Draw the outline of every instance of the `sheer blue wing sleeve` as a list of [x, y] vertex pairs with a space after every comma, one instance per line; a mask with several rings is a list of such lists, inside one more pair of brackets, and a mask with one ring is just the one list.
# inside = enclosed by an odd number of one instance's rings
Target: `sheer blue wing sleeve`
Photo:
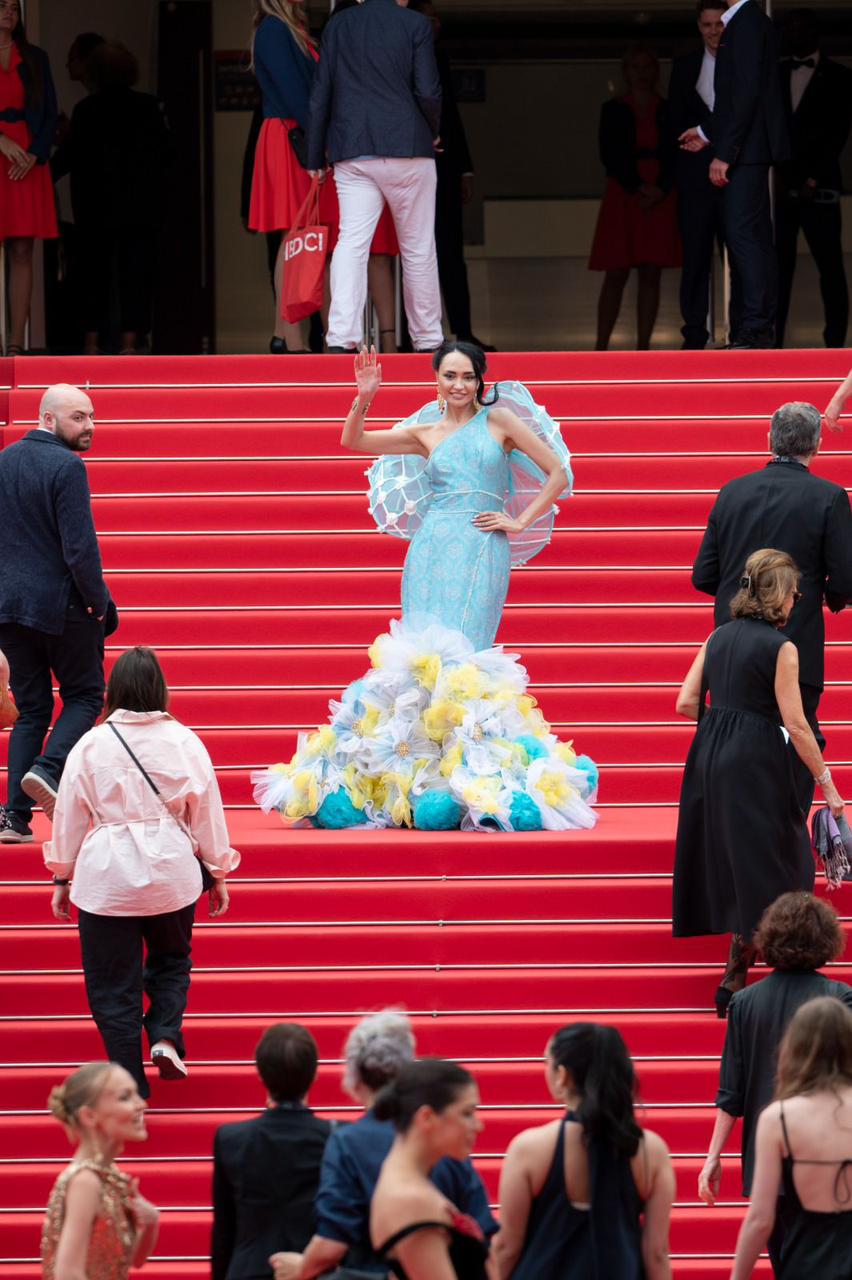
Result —
[[[427, 459], [417, 455], [406, 454], [402, 455], [386, 454], [378, 458], [367, 471], [369, 510], [379, 530], [410, 541], [420, 525], [433, 495]], [[396, 425], [393, 431], [437, 420], [440, 415], [436, 405], [428, 405]]]
[[[560, 501], [570, 497], [573, 489], [573, 476], [569, 450], [562, 436], [559, 426], [542, 407], [535, 402], [527, 388], [519, 382], [500, 382], [498, 406], [510, 409], [554, 451], [562, 464], [565, 474], [565, 486], [558, 496]], [[546, 473], [523, 453], [513, 449], [509, 456], [510, 470], [510, 490], [503, 508], [514, 519], [538, 496], [547, 479]], [[550, 541], [558, 508], [553, 506], [522, 532], [509, 534], [513, 565], [526, 563], [541, 551]]]

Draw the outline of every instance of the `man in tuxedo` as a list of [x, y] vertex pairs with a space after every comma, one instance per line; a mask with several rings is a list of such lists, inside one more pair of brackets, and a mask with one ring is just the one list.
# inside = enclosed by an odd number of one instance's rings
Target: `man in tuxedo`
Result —
[[317, 1072], [318, 1052], [313, 1036], [301, 1025], [280, 1023], [268, 1028], [258, 1044], [255, 1057], [257, 1070], [267, 1095], [265, 1111], [254, 1119], [222, 1125], [214, 1137], [213, 1224], [211, 1243], [211, 1280], [253, 1280], [271, 1275], [269, 1256], [281, 1250], [301, 1252], [307, 1244], [314, 1230], [314, 1203], [325, 1146], [333, 1125], [317, 1117], [304, 1103]]
[[737, 325], [729, 345], [733, 348], [766, 348], [774, 345], [774, 327], [777, 304], [777, 270], [770, 209], [769, 174], [771, 166], [789, 158], [788, 131], [782, 96], [775, 27], [754, 0], [736, 0], [721, 17], [725, 27], [717, 51], [714, 84], [714, 109], [708, 122], [694, 125], [681, 134], [681, 146], [696, 152], [712, 144], [714, 155], [709, 167], [710, 182], [724, 191], [722, 203], [725, 237], [733, 272], [739, 281], [740, 301]]
[[[711, 511], [704, 536], [693, 567], [692, 581], [697, 590], [715, 596], [715, 625], [730, 621], [729, 603], [737, 591], [747, 556], [763, 548], [774, 548], [790, 554], [801, 573], [800, 597], [783, 632], [796, 645], [799, 653], [799, 678], [805, 715], [821, 747], [825, 742], [816, 716], [824, 683], [824, 633], [823, 600], [831, 611], [839, 612], [852, 602], [852, 513], [845, 488], [814, 475], [809, 469], [820, 447], [821, 423], [819, 411], [811, 404], [792, 403], [781, 406], [772, 417], [768, 443], [773, 456], [764, 469], [732, 480], [722, 488]], [[806, 815], [813, 800], [813, 777], [794, 752], [793, 761], [799, 800]]]
[[311, 96], [307, 162], [312, 175], [324, 174], [326, 165], [333, 164], [340, 209], [339, 237], [331, 263], [331, 298], [327, 335], [329, 351], [355, 350], [362, 340], [369, 248], [386, 200], [391, 210], [400, 247], [405, 310], [415, 350], [432, 351], [443, 341], [441, 302], [435, 243], [436, 151], [440, 146], [441, 87], [435, 58], [431, 25], [423, 15], [407, 10], [407, 0], [367, 0], [343, 12], [328, 25]]
[[[680, 304], [683, 321], [683, 349], [702, 350], [708, 341], [709, 288], [715, 244], [722, 239], [722, 191], [709, 181], [708, 151], [694, 152], [681, 149], [678, 154], [675, 176], [683, 257], [680, 290]], [[724, 0], [697, 0], [697, 26], [702, 42], [701, 47], [674, 59], [668, 89], [669, 112], [672, 127], [678, 137], [696, 121], [708, 128], [714, 105], [714, 85], [716, 53], [724, 28], [721, 17], [725, 11]]]
[[795, 271], [799, 230], [803, 232], [818, 270], [825, 319], [824, 338], [826, 347], [844, 347], [848, 322], [849, 300], [842, 245], [840, 193], [842, 184], [839, 159], [852, 126], [852, 71], [820, 52], [818, 20], [811, 9], [791, 10], [784, 30], [785, 44], [792, 57], [782, 62], [782, 86], [790, 123], [792, 158], [779, 167], [775, 209], [779, 280], [776, 343], [782, 347]]

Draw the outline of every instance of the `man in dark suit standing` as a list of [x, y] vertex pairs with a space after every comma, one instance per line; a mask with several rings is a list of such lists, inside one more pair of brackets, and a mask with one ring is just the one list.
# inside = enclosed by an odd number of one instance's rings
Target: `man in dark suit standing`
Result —
[[774, 26], [754, 0], [736, 0], [721, 17], [726, 28], [718, 46], [714, 84], [714, 108], [707, 126], [697, 124], [681, 134], [681, 144], [694, 152], [712, 144], [715, 155], [709, 166], [710, 182], [722, 189], [725, 236], [733, 272], [740, 283], [740, 304], [736, 330], [731, 335], [731, 348], [767, 348], [774, 345], [774, 327], [777, 304], [777, 270], [770, 209], [769, 174], [771, 166], [789, 158], [789, 145], [786, 115], [784, 111]]
[[[703, 350], [710, 336], [707, 327], [711, 276], [715, 244], [723, 239], [722, 192], [709, 181], [707, 150], [698, 153], [681, 149], [678, 154], [675, 176], [683, 256], [680, 290], [680, 304], [683, 321], [683, 349]], [[672, 129], [678, 137], [696, 122], [709, 129], [714, 105], [714, 86], [716, 53], [724, 28], [721, 17], [725, 11], [724, 0], [697, 0], [697, 26], [702, 42], [701, 47], [674, 59], [668, 89], [669, 110]]]
[[[66, 757], [79, 738], [93, 726], [104, 705], [104, 637], [116, 629], [119, 620], [103, 576], [85, 466], [79, 456], [92, 446], [95, 413], [89, 396], [74, 386], [60, 384], [48, 388], [41, 401], [38, 427], [0, 453], [0, 642], [11, 667], [11, 686], [19, 713], [9, 741], [7, 810], [0, 834], [0, 843], [32, 842], [31, 822], [34, 800], [51, 818]], [[45, 745], [54, 709], [53, 676], [58, 681], [62, 710]]]
[[849, 301], [842, 243], [840, 192], [842, 187], [840, 159], [852, 125], [852, 71], [820, 52], [818, 22], [813, 10], [799, 9], [790, 12], [784, 29], [785, 43], [792, 57], [782, 63], [782, 85], [790, 122], [792, 156], [789, 161], [779, 167], [775, 219], [779, 274], [779, 292], [775, 342], [782, 348], [795, 271], [799, 230], [803, 232], [818, 271], [825, 318], [824, 339], [826, 347], [844, 347], [848, 323]]
[[302, 1252], [314, 1231], [314, 1199], [318, 1188], [321, 1160], [333, 1124], [315, 1116], [304, 1101], [317, 1073], [318, 1051], [313, 1036], [300, 1025], [281, 1023], [268, 1028], [256, 1048], [256, 1068], [267, 1093], [266, 1111], [254, 1119], [220, 1126], [214, 1138], [213, 1221], [211, 1244], [211, 1280], [255, 1280], [272, 1275], [269, 1257], [278, 1251]]
[[[825, 743], [816, 717], [824, 683], [824, 633], [823, 600], [834, 613], [852, 603], [852, 513], [845, 488], [812, 474], [809, 468], [819, 449], [821, 430], [820, 412], [811, 404], [792, 403], [781, 406], [772, 417], [769, 444], [773, 457], [764, 469], [732, 480], [722, 488], [711, 511], [704, 537], [693, 567], [692, 581], [697, 590], [715, 596], [715, 625], [730, 621], [729, 604], [738, 588], [747, 556], [764, 547], [788, 552], [801, 572], [800, 597], [783, 632], [798, 648], [801, 693], [805, 715], [822, 749]], [[807, 815], [813, 798], [813, 777], [793, 752], [797, 791], [802, 809]]]
[[415, 350], [434, 350], [443, 341], [440, 292], [435, 245], [436, 150], [439, 146], [441, 91], [430, 22], [420, 14], [407, 10], [407, 0], [365, 0], [328, 24], [310, 102], [308, 165], [312, 174], [323, 174], [326, 164], [333, 164], [340, 209], [339, 237], [331, 264], [331, 297], [327, 337], [329, 351], [354, 350], [362, 340], [370, 244], [386, 200], [392, 212], [402, 259], [405, 310]]

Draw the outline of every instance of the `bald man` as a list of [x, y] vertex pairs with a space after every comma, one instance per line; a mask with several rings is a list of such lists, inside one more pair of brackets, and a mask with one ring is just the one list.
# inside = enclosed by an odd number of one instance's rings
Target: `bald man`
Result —
[[[89, 396], [76, 387], [60, 383], [47, 389], [40, 405], [38, 426], [0, 453], [0, 645], [10, 666], [10, 683], [19, 715], [10, 735], [8, 758], [8, 797], [0, 831], [0, 843], [32, 842], [31, 824], [34, 801], [51, 817], [66, 756], [79, 738], [94, 724], [102, 708], [104, 691], [104, 637], [117, 627], [117, 614], [104, 580], [85, 466], [80, 456], [92, 446], [95, 413]], [[52, 732], [47, 736], [54, 709], [53, 680], [58, 683], [62, 709]]]

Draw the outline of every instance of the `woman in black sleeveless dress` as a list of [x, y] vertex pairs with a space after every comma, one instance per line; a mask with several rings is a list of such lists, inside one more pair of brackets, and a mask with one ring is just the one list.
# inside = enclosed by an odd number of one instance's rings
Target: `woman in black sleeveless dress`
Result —
[[[677, 713], [700, 722], [685, 765], [680, 801], [673, 886], [673, 934], [677, 937], [731, 932], [733, 936], [727, 969], [716, 994], [717, 1013], [724, 1018], [732, 994], [743, 987], [754, 952], [752, 936], [763, 910], [784, 892], [813, 889], [814, 865], [805, 819], [796, 800], [796, 787], [784, 729], [803, 762], [811, 771], [834, 815], [844, 808], [803, 712], [798, 680], [798, 653], [780, 632], [797, 600], [798, 570], [788, 554], [769, 549], [756, 552], [747, 561], [741, 588], [731, 603], [732, 621], [714, 631], [695, 660], [678, 696]], [[707, 689], [711, 705], [703, 715]]]
[[380, 1092], [373, 1107], [376, 1119], [393, 1121], [398, 1134], [384, 1163], [371, 1203], [370, 1230], [373, 1247], [399, 1280], [487, 1280], [488, 1246], [478, 1222], [457, 1210], [428, 1178], [429, 1172], [443, 1157], [467, 1160], [482, 1126], [476, 1111], [480, 1099], [471, 1073], [454, 1063], [436, 1059], [422, 1059], [404, 1066], [395, 1080]]
[[802, 1005], [792, 1019], [779, 1050], [777, 1099], [764, 1110], [758, 1123], [756, 1167], [751, 1206], [740, 1232], [731, 1280], [748, 1280], [778, 1215], [784, 1223], [777, 1280], [852, 1280], [852, 1012], [835, 997], [821, 997]]
[[670, 1280], [668, 1230], [675, 1185], [668, 1149], [659, 1136], [638, 1126], [633, 1112], [634, 1070], [623, 1040], [615, 1028], [580, 1022], [557, 1030], [547, 1047], [546, 1074], [551, 1093], [567, 1110], [562, 1120], [522, 1132], [510, 1145], [503, 1166], [500, 1187], [500, 1230], [494, 1245], [499, 1280], [588, 1280], [589, 1276], [623, 1280]]

